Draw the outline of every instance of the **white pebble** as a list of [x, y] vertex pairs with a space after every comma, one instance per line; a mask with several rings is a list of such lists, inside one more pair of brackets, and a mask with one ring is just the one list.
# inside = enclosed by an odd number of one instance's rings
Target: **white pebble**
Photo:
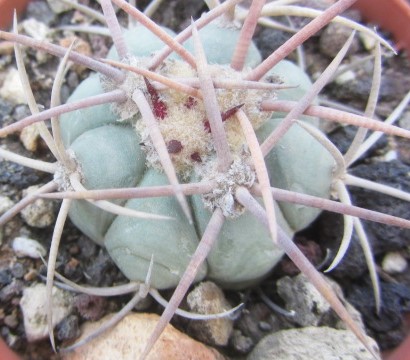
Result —
[[32, 37], [37, 40], [45, 40], [50, 33], [51, 32], [47, 25], [41, 22], [31, 18], [31, 19], [24, 20], [21, 24], [26, 34]]
[[353, 81], [356, 77], [355, 73], [353, 71], [349, 70], [339, 75], [335, 80], [336, 84], [341, 85], [342, 85], [351, 81]]
[[26, 103], [26, 99], [23, 88], [21, 84], [18, 72], [16, 68], [13, 67], [8, 69], [7, 74], [5, 78], [2, 86], [0, 89], [0, 96], [16, 104]]
[[391, 253], [387, 253], [383, 259], [382, 263], [382, 267], [385, 272], [389, 274], [395, 274], [404, 272], [407, 268], [407, 262], [405, 258], [398, 252], [389, 252]]
[[377, 41], [373, 36], [369, 36], [369, 35], [362, 32], [359, 33], [359, 38], [364, 48], [368, 51], [370, 51], [374, 49], [377, 42]]
[[7, 211], [15, 204], [13, 202], [9, 197], [5, 196], [0, 196], [0, 215], [4, 214]]
[[[49, 226], [53, 223], [55, 218], [54, 213], [54, 206], [52, 202], [45, 199], [38, 198], [32, 203], [27, 206], [20, 212], [21, 216], [26, 223], [30, 226], [38, 228], [43, 228]], [[34, 186], [31, 186], [24, 190], [23, 191], [23, 197], [34, 193], [40, 188], [39, 184]]]
[[[50, 7], [53, 11], [54, 12], [58, 14], [72, 9], [73, 8], [71, 5], [67, 4], [64, 3], [59, 0], [47, 0], [47, 2]], [[78, 3], [78, 1], [76, 0], [72, 1], [75, 3]]]
[[40, 256], [45, 256], [47, 252], [46, 250], [38, 241], [31, 239], [23, 237], [18, 237], [13, 240], [12, 246], [13, 250], [18, 257], [23, 257], [40, 258]]
[[[47, 315], [46, 298], [47, 300], [46, 287], [44, 284], [37, 284], [35, 285], [24, 289], [20, 304], [21, 309], [23, 314], [25, 331], [27, 338], [30, 342], [46, 338], [48, 336]], [[54, 287], [52, 289], [52, 317], [53, 327], [55, 326], [67, 316], [71, 313], [73, 300], [72, 295], [67, 292]]]
[[28, 126], [23, 129], [22, 130], [20, 134], [20, 140], [23, 144], [26, 149], [30, 151], [35, 152], [37, 149], [38, 142], [40, 133], [37, 124], [33, 124], [29, 126]]
[[398, 159], [398, 155], [396, 151], [394, 150], [389, 150], [382, 158], [382, 160], [386, 162], [393, 161]]

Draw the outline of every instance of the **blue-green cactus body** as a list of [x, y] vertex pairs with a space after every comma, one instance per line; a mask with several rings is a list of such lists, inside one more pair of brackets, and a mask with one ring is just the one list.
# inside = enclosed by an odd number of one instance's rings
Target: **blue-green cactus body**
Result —
[[[201, 42], [207, 56], [207, 62], [210, 64], [230, 64], [235, 48], [237, 42], [239, 38], [239, 30], [232, 25], [228, 25], [224, 26], [217, 21], [207, 25], [199, 31]], [[254, 67], [260, 63], [262, 59], [260, 54], [255, 45], [251, 43], [247, 56], [245, 60], [245, 66]], [[191, 38], [183, 45], [192, 53], [194, 53], [194, 48], [192, 40]]]
[[[301, 127], [294, 125], [280, 140], [277, 145], [265, 158], [266, 165], [270, 176], [271, 184], [279, 188], [320, 197], [325, 198], [329, 197], [332, 178], [332, 174], [334, 167], [334, 161], [331, 155], [309, 134]], [[320, 210], [300, 205], [296, 205], [288, 203], [279, 203], [280, 207], [290, 227], [296, 232], [305, 228], [318, 216]], [[279, 118], [272, 118], [257, 131], [258, 138], [261, 142], [268, 136], [283, 119]]]
[[[126, 207], [135, 210], [168, 216], [174, 219], [169, 221], [148, 220], [121, 216], [117, 217], [107, 232], [105, 244], [110, 254], [126, 276], [132, 280], [142, 280], [140, 275], [146, 273], [152, 253], [154, 257], [154, 265], [151, 280], [151, 285], [160, 289], [164, 288], [175, 287], [187, 266], [191, 257], [199, 242], [194, 226], [189, 224], [179, 205], [174, 197], [132, 199], [127, 202]], [[150, 168], [138, 186], [152, 186], [169, 184], [166, 176]], [[206, 276], [207, 266], [203, 264], [195, 280], [200, 280]]]
[[[159, 289], [174, 287], [185, 269], [204, 231], [211, 214], [205, 209], [200, 196], [193, 196], [191, 200], [195, 224], [190, 226], [174, 197], [135, 199], [124, 202], [126, 207], [135, 210], [170, 216], [175, 219], [162, 221], [110, 215], [84, 201], [76, 201], [69, 215], [78, 227], [95, 241], [106, 246], [108, 251], [119, 267], [128, 278], [135, 281], [144, 281], [152, 255], [155, 257], [151, 285]], [[74, 152], [83, 174], [85, 188], [94, 189], [134, 186], [151, 186], [167, 183], [166, 176], [151, 168], [147, 168], [145, 156], [139, 146], [140, 140], [129, 120], [118, 124], [116, 117], [108, 106], [104, 105], [63, 115], [61, 120], [65, 142]], [[201, 267], [196, 280], [208, 277], [226, 287], [241, 288], [258, 280], [267, 274], [283, 255], [283, 251], [274, 246], [267, 231], [249, 214], [245, 213], [234, 219], [227, 219], [206, 263]], [[267, 158], [267, 165], [273, 185], [287, 189], [325, 197], [329, 194], [332, 160], [312, 137], [302, 129], [294, 127], [281, 141], [279, 145]], [[210, 25], [199, 32], [210, 63], [226, 64], [230, 62], [239, 31], [233, 28], [219, 28], [215, 25]], [[308, 225], [317, 216], [318, 211], [287, 204], [276, 205], [278, 225], [291, 237], [297, 231]], [[293, 85], [300, 85], [295, 89], [289, 89], [279, 93], [280, 98], [298, 100], [310, 85], [308, 78], [297, 66], [283, 61], [272, 72]], [[126, 44], [136, 56], [147, 56], [162, 47], [156, 38], [140, 26], [126, 33]], [[99, 78], [93, 75], [79, 86], [69, 101], [73, 101], [103, 92]], [[261, 142], [280, 120], [272, 119], [258, 130], [258, 136]], [[246, 65], [253, 66], [260, 62], [260, 54], [252, 43]], [[109, 57], [116, 57], [115, 51], [111, 50]], [[146, 31], [142, 39], [138, 35], [142, 31]], [[187, 48], [192, 50], [192, 45], [187, 41]], [[290, 67], [292, 76], [286, 72]]]
[[[292, 87], [291, 88], [278, 91], [276, 95], [278, 100], [283, 100], [296, 101], [300, 100], [307, 90], [311, 85], [311, 81], [307, 74], [292, 62], [285, 60], [281, 60], [274, 68], [268, 72], [267, 76], [272, 76], [274, 80], [275, 78], [286, 84]], [[308, 122], [315, 127], [319, 126], [319, 118], [303, 115], [299, 118]], [[273, 113], [272, 118], [283, 118], [287, 114], [280, 112]], [[316, 100], [312, 103], [315, 104]]]
[[[148, 57], [158, 50], [163, 48], [164, 44], [159, 38], [155, 36], [145, 27], [141, 25], [137, 25], [137, 26], [131, 29], [125, 30], [123, 33], [124, 40], [127, 46], [129, 53], [136, 57]], [[108, 59], [117, 60], [119, 59], [116, 49], [112, 47], [109, 52], [107, 56]], [[169, 35], [173, 37], [177, 35], [173, 31], [167, 28], [163, 27], [161, 28]], [[172, 57], [176, 56], [173, 53], [171, 56]]]
[[[254, 283], [271, 270], [272, 266], [278, 262], [283, 255], [283, 251], [274, 246], [267, 229], [261, 225], [259, 221], [249, 213], [245, 213], [237, 218], [231, 219], [226, 219], [216, 243], [207, 258], [207, 262], [209, 267], [208, 276], [211, 279], [227, 288], [242, 288]], [[210, 212], [204, 208], [202, 200], [199, 196], [193, 196], [192, 201], [195, 218], [200, 235], [203, 234], [210, 218]], [[279, 208], [276, 208], [277, 221], [288, 236], [292, 237], [294, 232], [290, 229]]]
[[[129, 126], [113, 125], [105, 125], [87, 131], [82, 134], [71, 144], [71, 148], [74, 152], [77, 160], [80, 165], [80, 172], [84, 180], [83, 185], [88, 189], [100, 189], [136, 186], [143, 176], [145, 169], [145, 156], [139, 145], [139, 138], [136, 132]], [[85, 201], [75, 201], [71, 207], [70, 212], [70, 218], [85, 234], [103, 246], [105, 233], [115, 217], [112, 213], [104, 211]], [[117, 205], [124, 202], [116, 201]]]
[[[77, 110], [61, 116], [60, 123], [64, 143], [66, 147], [70, 146], [76, 138], [85, 132], [105, 125], [116, 123], [116, 117], [110, 109], [110, 104], [104, 104], [83, 109]], [[91, 74], [88, 78], [81, 82], [74, 92], [66, 102], [69, 103], [84, 99], [88, 97], [104, 94], [104, 91], [101, 85], [99, 74]]]

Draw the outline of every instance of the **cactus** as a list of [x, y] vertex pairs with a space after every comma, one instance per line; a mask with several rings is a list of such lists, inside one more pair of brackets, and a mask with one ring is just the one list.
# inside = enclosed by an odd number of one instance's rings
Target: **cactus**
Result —
[[[140, 24], [123, 32], [118, 23], [110, 0], [102, 0], [101, 4], [114, 44], [106, 60], [94, 60], [76, 53], [13, 33], [0, 32], [0, 38], [42, 49], [63, 58], [57, 74], [50, 109], [22, 120], [0, 130], [0, 135], [5, 136], [35, 122], [52, 119], [52, 136], [43, 125], [41, 132], [57, 160], [57, 165], [30, 160], [26, 164], [54, 173], [54, 180], [43, 192], [58, 187], [59, 192], [41, 196], [63, 199], [56, 225], [49, 257], [47, 281], [50, 294], [59, 240], [67, 213], [78, 228], [98, 244], [106, 247], [111, 257], [134, 286], [132, 290], [149, 291], [143, 284], [149, 273], [149, 286], [156, 289], [177, 288], [143, 355], [147, 355], [154, 342], [174, 313], [190, 285], [205, 278], [210, 279], [229, 289], [243, 289], [264, 279], [286, 252], [309, 278], [371, 353], [377, 356], [358, 327], [325, 281], [291, 241], [294, 233], [306, 227], [325, 209], [344, 214], [346, 227], [340, 250], [331, 266], [336, 266], [347, 249], [353, 226], [361, 230], [361, 218], [409, 228], [409, 221], [355, 207], [350, 202], [346, 186], [347, 181], [365, 184], [347, 174], [347, 168], [354, 161], [343, 156], [318, 128], [319, 117], [409, 138], [410, 132], [371, 119], [371, 109], [364, 117], [318, 106], [315, 98], [332, 76], [346, 53], [354, 34], [326, 70], [313, 85], [300, 67], [284, 59], [289, 52], [347, 8], [353, 0], [341, 0], [321, 14], [264, 61], [251, 39], [265, 1], [253, 1], [241, 29], [228, 15], [238, 1], [231, 0], [217, 6], [179, 35], [159, 26], [123, 0], [111, 1], [136, 18]], [[68, 59], [97, 71], [81, 83], [65, 104], [60, 106], [58, 93]], [[378, 284], [370, 249], [363, 234], [362, 242], [378, 299]], [[2, 217], [2, 224], [17, 212], [16, 207]], [[342, 203], [329, 200], [331, 193], [337, 194]], [[26, 72], [20, 62], [19, 70], [24, 80]], [[407, 199], [407, 194], [397, 191], [394, 195]], [[358, 147], [349, 152], [355, 156], [362, 148]], [[391, 191], [386, 187], [377, 187], [377, 191]], [[12, 158], [6, 151], [0, 156]], [[52, 346], [54, 341], [50, 328]]]

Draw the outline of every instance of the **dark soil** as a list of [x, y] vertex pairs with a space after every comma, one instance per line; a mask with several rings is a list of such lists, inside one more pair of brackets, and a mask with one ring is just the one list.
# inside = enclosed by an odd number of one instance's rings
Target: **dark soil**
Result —
[[[52, 226], [42, 229], [30, 228], [18, 215], [1, 230], [3, 235], [0, 254], [0, 334], [17, 353], [28, 359], [41, 359], [57, 357], [53, 355], [48, 340], [33, 344], [27, 343], [19, 303], [23, 288], [39, 281], [45, 274], [45, 268], [41, 261], [28, 258], [16, 258], [11, 248], [11, 240], [22, 234], [37, 240], [47, 247], [50, 243]], [[373, 298], [361, 249], [355, 235], [349, 252], [338, 268], [330, 274], [341, 284], [347, 297], [363, 315], [369, 333], [377, 339], [382, 349], [388, 349], [397, 345], [404, 338], [403, 314], [410, 309], [410, 276], [403, 274], [388, 276], [381, 271], [383, 297], [382, 311], [378, 318], [374, 313]], [[63, 233], [56, 270], [75, 282], [95, 286], [107, 286], [127, 282], [115, 266], [104, 249], [97, 246], [83, 235], [68, 221]], [[352, 174], [410, 191], [410, 161], [408, 141], [384, 138], [362, 159], [350, 170]], [[267, 325], [261, 330], [260, 325], [270, 312], [255, 293], [249, 293], [246, 304], [247, 310], [236, 327], [242, 337], [236, 336], [229, 347], [221, 351], [235, 358], [244, 356], [264, 333], [273, 327], [289, 327], [288, 323], [282, 321], [282, 325]], [[379, 104], [376, 113], [382, 118], [390, 113], [410, 88], [410, 65], [405, 53], [383, 59], [383, 80]], [[341, 236], [342, 217], [324, 212], [313, 225], [296, 238], [310, 259], [317, 264], [321, 262], [327, 249], [336, 250]], [[129, 298], [125, 297], [102, 299], [79, 295], [76, 299], [76, 311], [57, 327], [56, 336], [59, 342], [77, 337], [80, 323], [88, 319], [98, 319], [106, 313], [120, 309]], [[408, 249], [409, 230], [384, 226], [367, 222], [365, 226], [379, 266], [385, 254], [391, 251], [398, 251], [408, 260], [410, 255]], [[44, 184], [52, 179], [42, 173], [3, 161], [0, 165], [0, 193], [16, 202], [20, 199], [22, 189], [35, 184]], [[326, 88], [323, 95], [360, 110], [364, 109], [371, 81], [371, 66], [366, 65], [357, 70], [355, 80], [343, 85], [333, 83]], [[37, 101], [48, 109], [52, 82], [58, 62], [50, 56], [39, 64], [37, 51], [28, 49], [25, 61]], [[189, 21], [191, 16], [198, 17], [205, 8], [200, 1], [181, 1], [174, 0], [165, 2], [153, 19], [177, 31], [182, 29]], [[351, 188], [352, 201], [357, 205], [407, 218], [409, 213], [409, 204], [390, 197]], [[70, 24], [74, 18], [80, 23], [86, 19], [73, 11], [56, 16], [48, 7], [45, 0], [37, 0], [30, 4], [26, 17], [35, 18], [53, 28], [65, 24]], [[315, 77], [332, 59], [323, 52], [322, 37], [318, 35], [309, 40], [304, 46], [305, 59], [308, 72]], [[258, 28], [255, 40], [265, 56], [290, 36], [285, 33], [274, 33], [269, 30]], [[17, 105], [0, 98], [0, 125], [4, 126], [24, 116], [29, 111], [25, 105]], [[24, 149], [16, 135], [1, 140], [1, 144], [8, 149], [27, 156], [52, 161], [42, 143], [34, 154]], [[106, 38], [96, 35], [79, 35], [90, 44], [94, 54], [101, 57], [109, 50], [110, 42]], [[63, 89], [63, 99], [67, 97], [89, 72], [73, 69], [68, 72]], [[350, 127], [338, 127], [329, 136], [344, 152], [355, 131]], [[264, 285], [268, 285], [282, 274], [292, 274], [296, 272], [285, 258]], [[13, 55], [5, 54], [0, 57], [0, 80], [4, 78], [9, 65], [14, 63]], [[346, 62], [353, 61], [369, 54], [358, 41]], [[393, 149], [398, 151], [398, 159], [394, 161], [380, 161], [381, 157]], [[54, 32], [51, 39], [56, 43], [65, 35], [61, 32]], [[232, 300], [237, 303], [242, 294], [230, 293]], [[80, 2], [97, 8], [92, 0], [80, 0]], [[358, 19], [360, 14], [350, 11], [349, 16]], [[144, 8], [146, 1], [140, 1], [139, 5]], [[56, 200], [55, 207], [57, 212], [59, 204]], [[160, 311], [154, 305], [152, 311]]]

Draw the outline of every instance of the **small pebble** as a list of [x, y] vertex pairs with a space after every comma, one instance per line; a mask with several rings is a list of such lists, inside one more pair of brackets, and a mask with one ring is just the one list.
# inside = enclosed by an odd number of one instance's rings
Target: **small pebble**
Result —
[[79, 239], [79, 243], [81, 243], [81, 253], [85, 258], [89, 258], [94, 256], [96, 253], [98, 249], [98, 245], [86, 238], [85, 236], [81, 235]]
[[77, 258], [72, 257], [67, 264], [69, 266], [73, 268], [76, 268], [79, 264], [80, 263], [79, 260], [75, 259]]
[[9, 197], [5, 196], [0, 196], [0, 215], [4, 214], [7, 211], [15, 204], [13, 202]]
[[260, 321], [258, 325], [261, 330], [267, 332], [272, 330], [272, 327], [268, 322], [264, 321]]
[[2, 86], [0, 89], [0, 96], [16, 104], [26, 103], [26, 100], [23, 88], [21, 84], [18, 72], [16, 68], [12, 67], [7, 70], [6, 74], [7, 74], [5, 78]]
[[40, 41], [45, 40], [50, 33], [51, 32], [49, 27], [45, 24], [33, 18], [29, 18], [31, 19], [24, 20], [21, 24], [26, 34], [35, 39]]
[[72, 245], [74, 246], [70, 246], [69, 251], [70, 255], [76, 255], [80, 253], [80, 247], [77, 245]]
[[250, 352], [250, 351], [254, 346], [255, 345], [253, 341], [250, 337], [244, 336], [240, 330], [234, 330], [231, 339], [231, 343], [235, 350], [243, 354]]
[[[34, 284], [36, 285], [24, 289], [20, 304], [21, 309], [23, 314], [25, 333], [29, 342], [46, 338], [48, 335], [47, 316], [46, 299], [46, 285], [42, 284]], [[72, 307], [72, 295], [68, 292], [52, 287], [52, 304], [53, 302], [52, 313], [53, 326], [55, 326], [71, 313]]]
[[[72, 7], [70, 4], [67, 4], [59, 0], [47, 0], [47, 2], [50, 7], [55, 13], [59, 14], [61, 13], [69, 10], [73, 8]], [[76, 0], [72, 1], [75, 3], [78, 3], [78, 1]]]
[[57, 337], [60, 341], [69, 340], [76, 338], [80, 335], [79, 322], [78, 317], [74, 315], [71, 315], [67, 317], [59, 324], [58, 323], [56, 335]]
[[153, 298], [149, 295], [145, 296], [147, 297], [141, 299], [134, 307], [135, 310], [139, 312], [141, 312], [148, 311], [148, 310], [152, 305], [154, 302]]
[[15, 106], [14, 110], [12, 114], [12, 115], [16, 120], [20, 120], [32, 114], [27, 104], [21, 104], [16, 106]]
[[256, 343], [265, 336], [266, 336], [266, 332], [260, 329], [259, 322], [267, 322], [271, 327], [271, 332], [282, 330], [284, 325], [280, 318], [274, 314], [272, 312], [267, 306], [267, 305], [261, 302], [252, 303], [252, 301], [242, 313], [240, 317], [235, 323], [235, 327], [240, 330], [243, 335], [252, 339]]
[[11, 271], [14, 277], [19, 279], [23, 277], [25, 273], [25, 268], [23, 264], [18, 262], [16, 264], [15, 263], [11, 269]]
[[11, 299], [10, 304], [14, 307], [16, 307], [20, 305], [20, 297], [15, 297]]
[[398, 155], [397, 151], [392, 149], [392, 150], [389, 151], [380, 158], [381, 161], [388, 162], [393, 161], [398, 159]]
[[361, 42], [364, 48], [368, 51], [370, 51], [374, 49], [377, 43], [377, 40], [372, 36], [363, 32], [359, 32], [358, 35]]
[[[26, 18], [34, 18], [49, 26], [53, 25], [52, 23], [56, 20], [56, 16], [55, 14], [45, 2], [35, 1], [30, 1], [27, 8], [26, 13]], [[59, 0], [57, 1], [62, 4], [63, 3]]]
[[[339, 51], [343, 46], [348, 38], [351, 34], [351, 29], [343, 25], [336, 23], [331, 23], [325, 28], [320, 37], [319, 44], [321, 53], [322, 53], [332, 58], [336, 56]], [[359, 41], [356, 36], [353, 40], [348, 52], [349, 55], [356, 53], [360, 47]]]
[[[93, 260], [85, 269], [85, 273], [88, 275], [87, 280], [88, 284], [94, 286], [103, 286], [107, 282], [109, 282], [110, 270], [113, 265], [112, 260], [108, 254], [105, 250], [100, 248], [100, 251], [97, 256], [95, 256]], [[90, 242], [89, 240], [86, 241]]]
[[27, 281], [31, 281], [35, 279], [37, 277], [38, 273], [35, 269], [30, 269], [24, 276], [24, 280]]
[[382, 266], [383, 270], [389, 274], [395, 274], [402, 273], [407, 269], [408, 265], [406, 259], [398, 252], [388, 252], [384, 257], [382, 261]]
[[277, 285], [278, 293], [286, 303], [286, 309], [290, 311], [296, 311], [293, 321], [302, 326], [318, 326], [321, 320], [330, 309], [330, 305], [306, 277], [305, 275], [301, 274], [293, 278], [286, 276], [277, 281]]
[[5, 325], [13, 329], [17, 327], [18, 325], [18, 319], [14, 311], [11, 315], [9, 315], [5, 316], [4, 321]]
[[23, 289], [23, 282], [20, 280], [14, 280], [14, 281], [4, 287], [0, 290], [0, 301], [3, 303], [10, 301], [14, 296], [20, 295]]
[[[55, 216], [54, 215], [54, 207], [52, 202], [48, 200], [39, 198], [25, 208], [21, 211], [21, 215], [25, 222], [30, 226], [38, 228], [43, 228], [49, 226], [54, 223]], [[34, 186], [31, 186], [23, 191], [23, 197], [33, 193], [39, 189], [38, 185]]]
[[[202, 314], [209, 314], [218, 313], [229, 310], [231, 307], [227, 301], [221, 289], [215, 284], [209, 281], [201, 283], [192, 291], [188, 294], [187, 299], [188, 306], [191, 311]], [[219, 319], [200, 321], [195, 320], [190, 322], [189, 331], [193, 331], [198, 339], [211, 345], [224, 346], [228, 344], [229, 338], [233, 330], [233, 320], [226, 318], [221, 318]]]
[[36, 151], [38, 146], [40, 134], [38, 126], [35, 124], [28, 126], [23, 129], [22, 130], [19, 137], [22, 143], [26, 149], [32, 152]]
[[100, 319], [106, 312], [107, 306], [107, 301], [102, 297], [85, 294], [80, 294], [74, 297], [74, 305], [79, 313], [84, 319], [89, 320], [95, 321]]
[[8, 285], [12, 280], [12, 275], [10, 269], [6, 268], [2, 268], [4, 269], [0, 269], [0, 286]]
[[14, 44], [10, 41], [2, 41], [4, 42], [0, 43], [0, 55], [12, 55], [14, 52]]
[[356, 76], [354, 72], [350, 70], [344, 72], [335, 78], [335, 83], [339, 85], [343, 85], [343, 84], [347, 83], [356, 79]]
[[47, 253], [46, 249], [36, 240], [23, 237], [18, 237], [13, 240], [12, 246], [13, 250], [18, 257], [28, 257], [36, 259], [40, 258], [42, 256], [44, 257]]
[[[61, 39], [58, 44], [66, 48], [69, 48], [74, 41], [75, 43], [73, 49], [74, 50], [79, 53], [88, 56], [92, 56], [92, 52], [90, 44], [83, 39], [79, 37], [75, 36], [72, 36]], [[74, 63], [73, 68], [77, 74], [81, 74], [84, 71], [88, 68], [82, 65], [75, 64]]]

